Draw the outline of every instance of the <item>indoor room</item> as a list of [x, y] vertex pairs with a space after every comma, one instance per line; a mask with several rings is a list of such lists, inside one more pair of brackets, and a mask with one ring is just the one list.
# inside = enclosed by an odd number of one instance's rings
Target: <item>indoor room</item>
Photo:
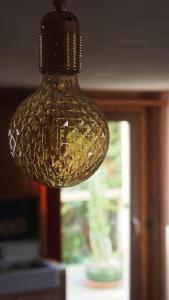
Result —
[[169, 3], [149, 0], [135, 1], [114, 1], [38, 0], [34, 1], [6, 0], [1, 2], [0, 17], [1, 38], [0, 47], [0, 294], [0, 300], [169, 300]]

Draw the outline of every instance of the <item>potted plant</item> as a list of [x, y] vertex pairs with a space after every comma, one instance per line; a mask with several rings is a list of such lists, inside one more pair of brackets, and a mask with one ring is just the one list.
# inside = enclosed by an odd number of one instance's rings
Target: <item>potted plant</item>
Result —
[[105, 179], [104, 169], [97, 171], [96, 175], [90, 179], [90, 184], [91, 198], [88, 204], [89, 235], [90, 239], [90, 244], [92, 252], [92, 257], [86, 268], [86, 273], [88, 281], [88, 285], [95, 288], [111, 288], [118, 285], [122, 278], [122, 269], [121, 265], [120, 258], [117, 254], [113, 252], [112, 246], [112, 242], [110, 236], [111, 227], [109, 223], [109, 203], [108, 199], [105, 199], [104, 189]]

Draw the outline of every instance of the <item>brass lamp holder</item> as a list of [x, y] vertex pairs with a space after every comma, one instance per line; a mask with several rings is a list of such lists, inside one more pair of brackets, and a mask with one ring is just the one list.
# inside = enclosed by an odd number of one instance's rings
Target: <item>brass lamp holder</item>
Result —
[[67, 0], [53, 0], [55, 8], [55, 11], [50, 12], [44, 16], [41, 22], [40, 41], [40, 71], [43, 73], [55, 74], [57, 73], [70, 75], [80, 72], [81, 66], [80, 60], [81, 58], [81, 39], [79, 27], [79, 22], [77, 17], [73, 14], [67, 11]]

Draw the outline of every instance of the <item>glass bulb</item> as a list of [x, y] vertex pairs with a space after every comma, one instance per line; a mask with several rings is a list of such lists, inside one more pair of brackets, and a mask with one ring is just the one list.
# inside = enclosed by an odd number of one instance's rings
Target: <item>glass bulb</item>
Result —
[[89, 101], [87, 97], [82, 92], [79, 87], [76, 75], [71, 76], [53, 75], [45, 74], [40, 88], [23, 102], [16, 111], [10, 123], [9, 138], [10, 151], [17, 165], [22, 169], [25, 174], [29, 176], [34, 180], [53, 188], [73, 186], [89, 178], [98, 168], [102, 162], [107, 152], [109, 140], [109, 133], [107, 123], [103, 115], [95, 104]]

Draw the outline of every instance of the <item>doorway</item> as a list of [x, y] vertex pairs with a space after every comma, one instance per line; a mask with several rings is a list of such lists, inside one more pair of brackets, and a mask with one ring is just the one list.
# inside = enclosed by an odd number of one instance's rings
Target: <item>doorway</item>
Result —
[[73, 300], [80, 299], [97, 300], [130, 300], [130, 276], [131, 272], [130, 267], [130, 234], [131, 230], [130, 211], [131, 204], [130, 195], [130, 124], [126, 121], [109, 121], [110, 143], [108, 151], [105, 160], [99, 170], [90, 179], [75, 187], [67, 189], [63, 189], [61, 193], [62, 249], [63, 260], [67, 268], [67, 300]]

